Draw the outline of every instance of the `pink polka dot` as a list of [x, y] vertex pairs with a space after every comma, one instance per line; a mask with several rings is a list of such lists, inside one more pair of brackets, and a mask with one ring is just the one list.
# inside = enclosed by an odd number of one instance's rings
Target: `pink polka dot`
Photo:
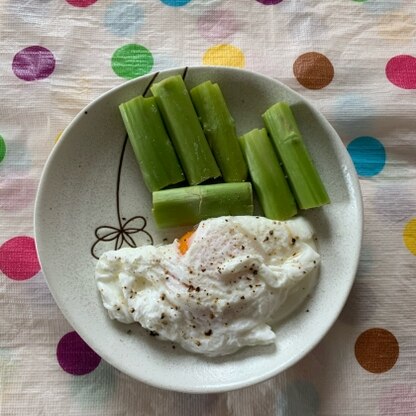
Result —
[[20, 210], [28, 206], [35, 198], [37, 184], [35, 180], [26, 176], [11, 176], [4, 179], [0, 179], [0, 209], [8, 211]]
[[389, 416], [393, 415], [408, 416], [414, 416], [416, 407], [416, 386], [400, 384], [391, 387], [383, 392], [380, 399], [380, 416]]
[[0, 248], [0, 269], [5, 275], [11, 279], [20, 281], [29, 279], [37, 274], [41, 269], [38, 259], [34, 239], [26, 236], [18, 236], [20, 237], [15, 237], [5, 242]]
[[408, 55], [399, 55], [390, 59], [387, 64], [385, 70], [386, 75], [389, 81], [393, 84], [403, 89], [416, 89], [416, 58], [412, 56]]
[[198, 29], [201, 36], [205, 38], [210, 39], [214, 41], [221, 41], [229, 37], [236, 32], [238, 28], [238, 24], [235, 16], [233, 12], [229, 10], [218, 9], [214, 9], [206, 13], [199, 17], [198, 22]]
[[12, 70], [17, 77], [25, 81], [32, 81], [47, 78], [52, 74], [55, 68], [55, 59], [51, 51], [41, 46], [34, 45], [23, 49], [15, 55], [12, 64]]
[[62, 369], [68, 373], [74, 375], [84, 375], [89, 373], [96, 369], [99, 364], [101, 359], [82, 339], [75, 331], [65, 334], [59, 341], [57, 348], [57, 359]]
[[84, 8], [89, 6], [95, 3], [98, 0], [66, 0], [69, 4], [75, 7], [80, 7]]

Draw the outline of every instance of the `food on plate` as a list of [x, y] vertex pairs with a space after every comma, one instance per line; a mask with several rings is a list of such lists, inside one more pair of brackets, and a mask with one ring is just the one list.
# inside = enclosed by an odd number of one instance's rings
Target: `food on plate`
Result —
[[235, 122], [228, 108], [219, 85], [210, 81], [207, 81], [198, 85], [190, 90], [190, 95], [195, 108], [197, 112], [206, 137], [220, 169], [225, 182], [241, 182], [247, 180], [247, 167], [240, 147], [238, 141]]
[[[224, 188], [220, 187], [191, 189], [195, 186], [216, 182], [221, 179], [227, 183], [240, 183], [247, 180], [248, 171], [265, 216], [270, 219], [285, 220], [295, 216], [299, 209], [315, 208], [330, 202], [329, 197], [304, 143], [292, 112], [287, 103], [281, 102], [269, 107], [262, 116], [266, 129], [254, 129], [237, 138], [235, 123], [218, 84], [206, 81], [188, 90], [181, 75], [173, 75], [153, 84], [150, 89], [154, 97], [148, 98], [138, 97], [120, 105], [120, 110], [146, 185], [152, 193], [153, 207], [152, 211], [156, 224], [161, 228], [195, 224], [204, 219], [226, 215], [246, 215], [254, 213], [247, 203], [248, 188], [236, 187]], [[189, 186], [163, 190], [183, 182], [184, 175]], [[244, 200], [241, 209], [235, 209], [241, 196]], [[198, 200], [205, 204], [198, 208]], [[168, 212], [172, 208], [173, 216]]]
[[330, 202], [329, 197], [304, 143], [293, 114], [287, 103], [282, 102], [274, 105], [267, 110], [262, 116], [267, 129], [275, 146], [276, 150], [286, 172], [292, 190], [298, 205], [300, 209], [308, 209], [321, 206]]
[[158, 227], [163, 228], [190, 225], [194, 225], [205, 219], [216, 217], [231, 215], [253, 215], [253, 199], [251, 182], [240, 182], [238, 183], [225, 183], [206, 185], [201, 185], [169, 189], [153, 192], [152, 197], [153, 208], [152, 209], [153, 217]]
[[178, 75], [169, 77], [151, 86], [151, 91], [156, 99], [157, 105], [162, 115], [168, 131], [188, 182], [191, 185], [197, 185], [209, 179], [218, 178], [221, 174], [203, 131], [194, 108], [186, 86], [181, 76]]
[[270, 219], [285, 220], [294, 216], [297, 212], [297, 208], [296, 203], [287, 182], [272, 145], [265, 129], [255, 129], [241, 136], [239, 140], [246, 160], [248, 165], [252, 182], [262, 208], [266, 217]]
[[157, 191], [171, 185], [183, 182], [185, 178], [169, 137], [166, 131], [154, 97], [146, 98], [139, 96], [131, 100], [120, 105], [119, 107], [128, 135], [131, 144], [142, 174], [144, 182], [150, 192]]
[[162, 340], [168, 340], [178, 343], [186, 350], [211, 356], [219, 356], [232, 353], [243, 347], [275, 343], [276, 336], [271, 326], [291, 313], [306, 297], [315, 286], [317, 275], [315, 271], [321, 258], [315, 248], [312, 230], [306, 220], [298, 218], [283, 222], [269, 220], [263, 217], [243, 216], [225, 216], [202, 221], [194, 231], [168, 245], [121, 249], [104, 253], [97, 262], [95, 276], [104, 306], [111, 318], [127, 324], [137, 322], [151, 334]]

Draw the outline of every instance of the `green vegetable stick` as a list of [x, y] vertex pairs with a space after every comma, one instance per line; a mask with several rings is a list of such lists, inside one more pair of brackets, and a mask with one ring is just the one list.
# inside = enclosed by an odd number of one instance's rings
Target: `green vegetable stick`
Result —
[[205, 219], [222, 216], [235, 215], [253, 215], [253, 203], [252, 188], [250, 182], [242, 182], [240, 183], [226, 183], [207, 185], [202, 185], [179, 188], [175, 188], [153, 192], [153, 215], [156, 223], [160, 228], [173, 227], [188, 225], [194, 225]]
[[198, 114], [206, 137], [221, 171], [225, 182], [241, 182], [247, 180], [247, 167], [239, 144], [234, 120], [229, 111], [226, 103], [218, 84], [214, 84], [209, 80], [195, 87], [190, 92], [191, 98]]
[[145, 98], [140, 96], [120, 105], [119, 107], [132, 147], [142, 173], [145, 184], [151, 192], [159, 190], [169, 185], [179, 183], [185, 180], [185, 178], [174, 150], [166, 131], [160, 114], [156, 105], [155, 98]]
[[262, 208], [266, 217], [270, 219], [283, 220], [289, 219], [297, 213], [296, 203], [288, 185], [265, 128], [261, 129], [255, 129], [240, 137], [240, 143], [247, 162], [251, 178]]
[[203, 182], [209, 179], [220, 177], [221, 173], [218, 167], [204, 134], [185, 84], [181, 76], [179, 75], [169, 77], [158, 83], [152, 85], [151, 90], [156, 99], [157, 104], [160, 110], [174, 146], [185, 173], [185, 175], [190, 185], [195, 185]]
[[302, 209], [307, 209], [321, 206], [330, 202], [329, 197], [304, 143], [293, 114], [288, 104], [282, 102], [274, 105], [267, 110], [262, 116], [267, 129], [273, 141], [278, 154], [286, 172], [293, 192], [299, 207]]

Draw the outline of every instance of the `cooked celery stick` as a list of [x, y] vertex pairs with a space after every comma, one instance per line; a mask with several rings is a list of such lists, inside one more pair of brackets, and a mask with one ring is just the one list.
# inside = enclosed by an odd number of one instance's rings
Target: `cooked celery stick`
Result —
[[210, 81], [206, 81], [190, 90], [190, 95], [199, 117], [206, 137], [220, 169], [225, 182], [241, 182], [247, 180], [247, 167], [239, 144], [234, 120], [231, 115], [218, 84], [214, 84]]
[[321, 206], [330, 202], [329, 197], [304, 143], [293, 114], [288, 104], [282, 102], [274, 105], [267, 110], [262, 116], [267, 129], [273, 141], [279, 157], [282, 162], [299, 208], [306, 209]]
[[190, 185], [195, 185], [203, 182], [209, 179], [222, 176], [204, 134], [185, 84], [181, 76], [176, 76], [172, 76], [152, 85], [151, 90], [156, 99], [157, 104], [160, 110], [174, 146], [185, 173], [185, 175]]
[[154, 97], [146, 98], [140, 96], [121, 104], [119, 108], [135, 155], [142, 173], [145, 184], [151, 192], [159, 190], [169, 185], [179, 183], [185, 180], [185, 178], [174, 150], [166, 131]]
[[293, 216], [297, 213], [297, 207], [293, 196], [287, 183], [271, 142], [267, 134], [266, 129], [255, 129], [240, 137], [240, 143], [247, 162], [251, 178], [261, 206], [266, 217], [270, 219], [285, 220]]
[[247, 182], [241, 183], [228, 183], [194, 186], [179, 188], [175, 188], [153, 192], [153, 215], [156, 223], [160, 228], [173, 227], [188, 225], [193, 225], [205, 219], [222, 216], [233, 215], [253, 215], [253, 208], [252, 189], [251, 184]]

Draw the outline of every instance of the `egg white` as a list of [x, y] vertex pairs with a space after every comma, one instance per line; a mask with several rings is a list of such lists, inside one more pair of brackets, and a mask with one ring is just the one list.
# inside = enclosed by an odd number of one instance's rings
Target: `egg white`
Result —
[[168, 245], [121, 249], [104, 253], [96, 265], [95, 279], [104, 304], [110, 317], [124, 323], [137, 322], [161, 339], [176, 342], [188, 351], [214, 356], [230, 354], [245, 346], [263, 345], [275, 342], [276, 337], [271, 325], [290, 314], [313, 289], [318, 274], [314, 273], [319, 263], [320, 257], [316, 250], [311, 227], [305, 219], [299, 217], [285, 222], [273, 221], [262, 217], [230, 216], [206, 220], [200, 223], [192, 237], [189, 248], [183, 256], [180, 252], [178, 239]]

